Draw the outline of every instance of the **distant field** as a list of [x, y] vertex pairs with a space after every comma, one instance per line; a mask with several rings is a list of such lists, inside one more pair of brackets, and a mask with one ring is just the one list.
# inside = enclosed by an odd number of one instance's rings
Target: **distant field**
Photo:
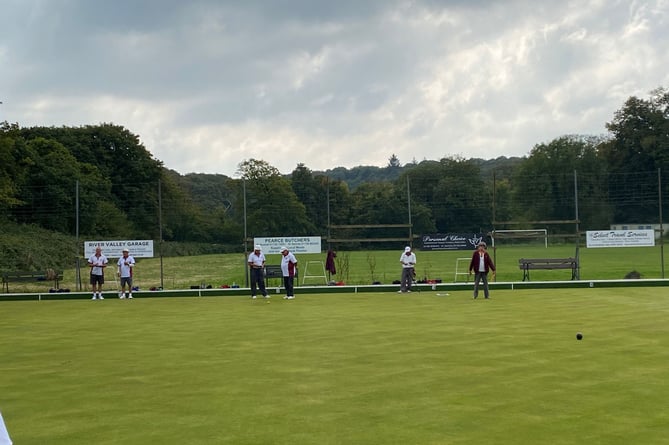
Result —
[[[303, 283], [304, 275], [310, 275], [305, 284], [325, 284], [327, 280], [342, 281], [348, 284], [372, 284], [375, 280], [387, 285], [400, 278], [399, 258], [402, 251], [374, 251], [338, 252], [338, 259], [342, 261], [348, 257], [348, 275], [343, 275], [340, 268], [337, 275], [330, 277], [323, 270], [326, 254], [297, 254], [301, 274], [299, 284]], [[163, 275], [162, 284], [165, 289], [186, 289], [192, 286], [209, 285], [216, 287], [235, 283], [245, 287], [246, 256], [242, 254], [224, 254], [199, 256], [167, 257], [163, 259]], [[662, 278], [662, 248], [657, 247], [580, 249], [581, 269], [580, 273], [581, 279], [622, 279], [630, 271], [637, 271], [645, 278]], [[499, 247], [495, 252], [491, 251], [498, 268], [497, 281], [521, 281], [522, 273], [518, 267], [518, 258], [546, 258], [571, 257], [575, 255], [575, 246], [560, 245], [546, 248], [539, 246], [528, 247], [508, 246]], [[461, 273], [466, 271], [472, 251], [440, 251], [424, 252], [417, 250], [417, 278], [440, 279], [447, 284], [455, 281], [457, 258], [466, 258], [459, 263]], [[161, 286], [161, 266], [159, 258], [139, 259], [136, 269], [136, 283], [143, 290]], [[569, 269], [548, 271], [532, 271], [532, 280], [569, 280], [571, 276]], [[15, 292], [44, 291], [50, 284], [30, 285], [17, 283], [11, 285]], [[66, 270], [62, 287], [76, 289], [75, 270]], [[107, 289], [116, 288], [111, 268], [107, 275]], [[82, 272], [82, 286], [88, 288], [88, 267], [83, 267]], [[268, 264], [280, 264], [280, 255], [268, 255]], [[466, 281], [467, 275], [456, 275], [459, 281]]]
[[[433, 291], [410, 294], [382, 293], [299, 296], [294, 302], [274, 298], [270, 303], [245, 297], [175, 298], [94, 301], [0, 302], [0, 410], [16, 445], [249, 444], [501, 444], [669, 444], [667, 417], [669, 348], [669, 292], [664, 288], [496, 291], [490, 301], [472, 300], [469, 291], [439, 297]], [[579, 330], [585, 336], [581, 342], [574, 337]]]

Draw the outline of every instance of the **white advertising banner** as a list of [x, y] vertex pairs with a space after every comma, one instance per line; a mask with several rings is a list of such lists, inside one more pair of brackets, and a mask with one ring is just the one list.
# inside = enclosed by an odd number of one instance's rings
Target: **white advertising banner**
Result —
[[619, 230], [589, 231], [586, 232], [588, 248], [619, 247], [636, 247], [655, 246], [654, 230], [648, 229], [646, 230]]
[[85, 258], [88, 258], [95, 253], [96, 247], [100, 246], [104, 255], [109, 258], [118, 258], [122, 256], [122, 252], [124, 248], [128, 249], [131, 256], [135, 258], [152, 258], [154, 255], [153, 240], [116, 240], [112, 241], [84, 241], [84, 254]]
[[279, 254], [281, 247], [287, 247], [292, 253], [321, 253], [321, 237], [254, 237], [254, 245], [259, 245], [261, 248], [264, 254]]

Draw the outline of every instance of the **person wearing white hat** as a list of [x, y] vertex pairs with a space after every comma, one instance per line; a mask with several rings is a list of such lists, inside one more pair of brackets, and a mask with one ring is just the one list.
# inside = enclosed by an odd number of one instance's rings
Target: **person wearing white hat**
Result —
[[411, 285], [413, 281], [415, 269], [416, 259], [416, 255], [412, 251], [411, 246], [406, 246], [403, 253], [401, 254], [400, 261], [402, 265], [402, 272], [400, 284], [400, 290], [397, 292], [400, 293], [411, 292]]
[[90, 268], [90, 284], [91, 284], [93, 293], [92, 300], [98, 299], [103, 300], [102, 289], [104, 282], [104, 270], [108, 263], [108, 260], [104, 254], [102, 254], [102, 250], [100, 246], [97, 246], [95, 250], [95, 254], [91, 255], [88, 262]]
[[257, 288], [259, 288], [264, 298], [269, 298], [265, 287], [263, 271], [266, 259], [260, 246], [256, 245], [253, 252], [250, 253], [248, 257], [248, 263], [250, 271], [251, 299], [256, 299]]
[[479, 284], [482, 280], [484, 289], [484, 295], [485, 299], [489, 299], [488, 273], [492, 269], [492, 276], [495, 277], [496, 269], [494, 264], [490, 256], [486, 250], [486, 244], [483, 240], [478, 243], [477, 250], [473, 253], [469, 268], [469, 274], [471, 275], [472, 271], [475, 272], [474, 290], [473, 297], [475, 300], [478, 296]]
[[[133, 269], [135, 264], [135, 260], [129, 253], [129, 249], [123, 248], [122, 255], [117, 262], [118, 270], [117, 274], [120, 278], [121, 290], [119, 294], [119, 298], [122, 299], [126, 298], [131, 299], [133, 298], [132, 292], [133, 276]], [[127, 287], [127, 293], [126, 290], [126, 285]]]
[[282, 260], [281, 265], [284, 286], [286, 290], [286, 295], [284, 299], [294, 300], [294, 280], [297, 270], [297, 260], [293, 253], [286, 247], [281, 247]]

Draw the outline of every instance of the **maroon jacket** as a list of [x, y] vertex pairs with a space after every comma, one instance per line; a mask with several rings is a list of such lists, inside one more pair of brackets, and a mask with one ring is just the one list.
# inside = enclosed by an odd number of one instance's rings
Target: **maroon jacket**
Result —
[[[479, 258], [480, 254], [478, 249], [473, 253], [469, 268], [469, 272], [478, 272], [479, 264], [480, 259]], [[496, 270], [493, 262], [490, 256], [487, 251], [484, 251], [484, 257], [485, 273], [487, 273], [491, 270], [494, 271]]]

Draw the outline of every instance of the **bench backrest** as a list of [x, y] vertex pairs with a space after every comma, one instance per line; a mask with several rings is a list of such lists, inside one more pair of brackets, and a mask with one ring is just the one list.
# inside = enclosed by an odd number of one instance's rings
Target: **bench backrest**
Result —
[[[266, 279], [275, 278], [283, 278], [283, 273], [280, 265], [265, 265], [265, 277]], [[293, 276], [297, 277], [298, 275], [298, 270], [296, 267], [295, 271], [295, 275]]]
[[577, 262], [576, 258], [534, 258], [530, 259], [522, 258], [518, 260], [520, 269], [551, 269], [570, 268], [574, 268], [577, 266]]
[[48, 269], [45, 271], [6, 271], [2, 272], [2, 290], [9, 293], [9, 282], [43, 282], [52, 281], [56, 288], [59, 288], [59, 283], [63, 278], [63, 271], [56, 271], [52, 269]]
[[29, 271], [21, 272], [23, 271], [2, 272], [2, 278], [3, 282], [16, 281], [45, 281], [58, 280], [62, 279], [62, 271], [47, 270], [48, 271]]
[[268, 278], [282, 278], [283, 276], [282, 272], [281, 267], [280, 265], [265, 265], [265, 277]]

